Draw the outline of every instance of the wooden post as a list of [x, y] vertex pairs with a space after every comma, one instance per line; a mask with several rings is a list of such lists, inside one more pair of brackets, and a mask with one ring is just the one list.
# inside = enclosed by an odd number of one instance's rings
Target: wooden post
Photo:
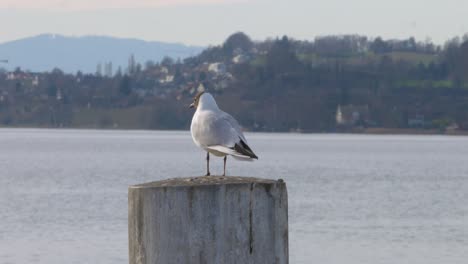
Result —
[[129, 187], [129, 264], [249, 264], [288, 264], [288, 208], [286, 184], [281, 180], [276, 181], [256, 178], [206, 176], [208, 177], [182, 178], [172, 179], [132, 186]]

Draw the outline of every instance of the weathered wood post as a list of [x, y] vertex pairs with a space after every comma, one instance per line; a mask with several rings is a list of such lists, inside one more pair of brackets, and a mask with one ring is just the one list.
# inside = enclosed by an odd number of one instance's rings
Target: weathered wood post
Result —
[[204, 177], [172, 179], [132, 186], [129, 187], [129, 250], [130, 264], [249, 264], [283, 264], [288, 263], [288, 205], [286, 184], [281, 180], [276, 181], [256, 178], [208, 176]]

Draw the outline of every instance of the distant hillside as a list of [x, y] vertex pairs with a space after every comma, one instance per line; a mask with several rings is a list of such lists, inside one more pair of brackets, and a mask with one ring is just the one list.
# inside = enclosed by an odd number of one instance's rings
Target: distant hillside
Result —
[[50, 71], [54, 68], [59, 68], [65, 72], [74, 73], [79, 70], [88, 73], [92, 73], [96, 72], [98, 63], [105, 63], [112, 62], [114, 73], [120, 65], [124, 70], [127, 66], [130, 55], [134, 54], [136, 62], [143, 63], [149, 60], [160, 61], [165, 55], [177, 59], [196, 55], [203, 49], [202, 47], [188, 46], [180, 44], [157, 42], [151, 42], [135, 39], [128, 39], [99, 36], [69, 37], [58, 35], [46, 34], [0, 44], [0, 59], [9, 59], [9, 64], [0, 64], [0, 66], [11, 70], [17, 67], [36, 72]]
[[[356, 35], [324, 36], [311, 41], [296, 40], [286, 37], [255, 41], [240, 31], [228, 37], [222, 44], [205, 49], [198, 55], [182, 60], [163, 59], [158, 65], [149, 63], [140, 68], [132, 62], [128, 74], [116, 74], [112, 77], [89, 74], [64, 74], [60, 70], [42, 73], [30, 73], [18, 69], [12, 72], [0, 72], [0, 127], [58, 127], [81, 128], [158, 129], [189, 129], [192, 112], [187, 109], [195, 94], [203, 89], [213, 94], [222, 108], [233, 115], [246, 130], [257, 131], [408, 133], [431, 133], [468, 134], [468, 40], [452, 39], [442, 47], [429, 42], [418, 42], [413, 38], [398, 40], [386, 40]], [[91, 56], [88, 60], [99, 61]], [[125, 65], [127, 56], [122, 56]]]

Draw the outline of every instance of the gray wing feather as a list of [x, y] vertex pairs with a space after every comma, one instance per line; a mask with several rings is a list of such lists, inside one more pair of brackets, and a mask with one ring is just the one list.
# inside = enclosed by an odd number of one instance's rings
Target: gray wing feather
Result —
[[209, 111], [202, 112], [193, 120], [191, 128], [193, 137], [196, 144], [204, 148], [217, 148], [218, 151], [235, 156], [248, 159], [253, 158], [258, 159], [258, 158], [249, 147], [238, 122], [230, 115], [222, 111], [217, 112]]
[[[241, 127], [239, 124], [230, 114], [223, 112], [222, 118], [228, 122], [234, 130], [236, 132], [237, 136], [241, 138], [246, 144], [247, 142], [247, 141], [243, 134]], [[236, 144], [238, 142], [237, 140]]]
[[193, 137], [197, 141], [199, 145], [206, 147], [207, 146], [219, 145], [228, 147], [232, 147], [242, 139], [244, 139], [238, 123], [233, 117], [224, 112], [217, 112], [207, 111], [205, 112], [201, 112], [197, 118], [192, 124], [191, 128]]

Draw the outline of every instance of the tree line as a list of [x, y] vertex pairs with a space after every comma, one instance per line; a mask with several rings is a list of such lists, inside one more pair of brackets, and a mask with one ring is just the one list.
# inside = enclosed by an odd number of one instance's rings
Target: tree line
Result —
[[[230, 36], [221, 45], [208, 48], [196, 56], [182, 60], [167, 58], [159, 62], [148, 61], [142, 65], [130, 57], [128, 68], [113, 75], [102, 74], [99, 66], [96, 74], [67, 74], [58, 69], [44, 73], [32, 73], [18, 69], [13, 72], [0, 71], [0, 124], [8, 126], [134, 128], [149, 129], [188, 129], [191, 113], [186, 107], [194, 93], [202, 87], [215, 94], [221, 106], [238, 118], [246, 129], [258, 131], [301, 131], [310, 132], [360, 128], [389, 128], [448, 129], [468, 130], [468, 36], [449, 39], [444, 45], [436, 45], [429, 40], [417, 41], [413, 38], [398, 40], [387, 40], [356, 35], [324, 36], [308, 41], [291, 39], [286, 36], [262, 41], [253, 41], [245, 33], [239, 32]], [[343, 127], [337, 121], [337, 113], [351, 120]], [[352, 111], [350, 115], [337, 111]]]

